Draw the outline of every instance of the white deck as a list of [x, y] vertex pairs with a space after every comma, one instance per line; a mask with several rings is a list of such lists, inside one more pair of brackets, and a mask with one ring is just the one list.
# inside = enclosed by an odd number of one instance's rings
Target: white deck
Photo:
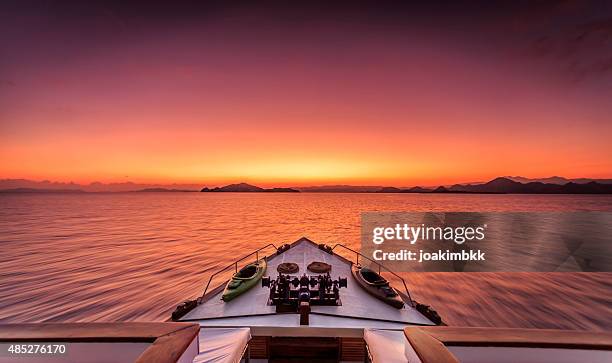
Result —
[[298, 314], [275, 314], [275, 306], [267, 305], [270, 290], [259, 284], [230, 302], [222, 302], [220, 292], [184, 316], [181, 320], [198, 321], [203, 326], [211, 326], [228, 327], [232, 326], [301, 328], [299, 330], [311, 328], [337, 328], [362, 329], [366, 327], [392, 329], [400, 329], [409, 324], [436, 325], [412, 307], [396, 309], [375, 298], [362, 289], [354, 280], [351, 273], [351, 264], [344, 259], [335, 255], [331, 255], [319, 249], [317, 245], [303, 237], [287, 251], [268, 259], [268, 267], [265, 276], [277, 277], [277, 266], [284, 262], [293, 262], [299, 264], [299, 271], [296, 275], [301, 276], [304, 272], [308, 275], [317, 275], [307, 271], [308, 264], [314, 261], [322, 261], [332, 265], [331, 277], [336, 280], [339, 276], [348, 278], [348, 287], [339, 289], [342, 306], [311, 306], [310, 325], [300, 327]]

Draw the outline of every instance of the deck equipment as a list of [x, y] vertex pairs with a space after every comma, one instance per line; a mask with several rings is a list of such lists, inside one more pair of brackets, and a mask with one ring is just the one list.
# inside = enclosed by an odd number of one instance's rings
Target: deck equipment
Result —
[[328, 273], [331, 271], [332, 267], [331, 265], [324, 262], [318, 261], [314, 261], [309, 264], [307, 268], [309, 272], [318, 273]]
[[324, 275], [312, 276], [303, 275], [299, 278], [295, 276], [279, 274], [276, 280], [266, 277], [262, 278], [262, 287], [268, 287], [270, 290], [268, 304], [276, 306], [276, 312], [297, 312], [300, 304], [307, 303], [310, 305], [333, 306], [341, 305], [339, 290], [347, 287], [347, 278], [340, 277], [336, 280], [332, 280], [331, 275], [328, 273]]

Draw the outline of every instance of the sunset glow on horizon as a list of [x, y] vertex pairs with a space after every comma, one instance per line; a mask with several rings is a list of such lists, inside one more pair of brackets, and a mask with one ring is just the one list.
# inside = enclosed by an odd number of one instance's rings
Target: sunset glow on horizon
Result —
[[[83, 7], [87, 16], [65, 18], [45, 9], [24, 12], [18, 6], [0, 16], [2, 55], [0, 59], [0, 179], [18, 178], [82, 183], [99, 182], [196, 183], [218, 185], [243, 181], [263, 186], [294, 186], [334, 184], [411, 186], [484, 181], [503, 175], [612, 178], [612, 156], [610, 151], [612, 79], [609, 69], [596, 66], [612, 43], [610, 27], [585, 30], [574, 23], [597, 23], [597, 15], [553, 6], [541, 15], [506, 9], [473, 24], [460, 16], [451, 20], [431, 9], [407, 9], [415, 17], [408, 20], [376, 14], [363, 18], [361, 13], [339, 17], [335, 9], [284, 13], [238, 8], [202, 10], [205, 16], [181, 17], [155, 9], [143, 17], [128, 8]], [[586, 33], [580, 43], [571, 43], [577, 31]], [[570, 15], [576, 18], [568, 25]]]

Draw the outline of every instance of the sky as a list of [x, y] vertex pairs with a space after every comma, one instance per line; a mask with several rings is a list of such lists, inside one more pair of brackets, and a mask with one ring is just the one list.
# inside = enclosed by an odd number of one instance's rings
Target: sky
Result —
[[214, 185], [245, 181], [263, 186], [297, 186], [318, 184], [429, 185], [484, 181], [503, 175], [612, 178], [612, 2], [603, 1], [469, 1], [413, 3], [397, 2], [231, 2], [138, 2], [4, 1], [0, 6], [0, 179], [13, 178], [84, 183], [94, 182], [187, 183]]

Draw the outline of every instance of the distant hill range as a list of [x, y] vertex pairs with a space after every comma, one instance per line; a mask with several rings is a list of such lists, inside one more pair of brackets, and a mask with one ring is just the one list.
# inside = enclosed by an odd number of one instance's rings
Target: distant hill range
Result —
[[375, 192], [382, 193], [427, 193], [435, 191], [433, 190], [435, 189], [430, 189], [424, 188], [417, 186], [415, 186], [415, 187], [403, 189], [395, 187], [384, 187], [380, 189], [375, 191]]
[[568, 182], [564, 184], [533, 182], [521, 183], [506, 177], [499, 177], [486, 183], [468, 184], [458, 184], [450, 186], [440, 186], [436, 188], [424, 188], [419, 186], [408, 188], [369, 186], [356, 186], [342, 185], [289, 188], [276, 188], [266, 189], [245, 183], [233, 184], [211, 189], [203, 187], [202, 192], [302, 192], [340, 193], [344, 192], [361, 193], [375, 192], [380, 193], [474, 193], [517, 194], [612, 194], [612, 184], [608, 184], [592, 181], [584, 183]]
[[564, 185], [571, 182], [579, 184], [586, 184], [592, 182], [603, 184], [612, 184], [612, 179], [598, 179], [580, 178], [570, 179], [558, 176], [554, 176], [545, 178], [529, 178], [518, 176], [505, 176], [505, 178], [518, 182], [526, 184], [532, 182], [537, 182], [549, 184], [553, 184]]
[[378, 192], [381, 193], [484, 193], [507, 194], [612, 194], [612, 184], [590, 181], [584, 183], [568, 182], [564, 184], [536, 182], [532, 182], [522, 183], [506, 177], [499, 177], [486, 183], [476, 184], [458, 184], [447, 187], [441, 186], [434, 189], [415, 187], [408, 189], [401, 189], [390, 187], [381, 188]]
[[193, 184], [172, 184], [160, 185], [138, 184], [129, 182], [104, 184], [104, 183], [79, 184], [73, 183], [61, 183], [46, 181], [39, 182], [22, 179], [8, 179], [0, 180], [0, 193], [74, 193], [97, 192], [188, 192], [192, 191], [211, 192], [276, 192], [343, 193], [488, 193], [556, 194], [612, 194], [612, 179], [591, 179], [585, 178], [571, 179], [555, 176], [550, 178], [534, 179], [519, 177], [499, 177], [488, 182], [476, 183], [469, 183], [440, 186], [436, 188], [415, 186], [411, 187], [336, 185], [284, 188], [263, 188], [245, 183], [232, 184], [224, 186], [211, 188], [197, 186]]
[[201, 188], [201, 184], [150, 184], [127, 182], [107, 183], [95, 182], [87, 184], [68, 183], [47, 181], [35, 181], [24, 179], [0, 179], [0, 190], [7, 192], [12, 190], [14, 192], [59, 192], [63, 193], [72, 192], [123, 192], [146, 191], [169, 191], [173, 192], [186, 191], [199, 191]]
[[201, 190], [201, 192], [280, 192], [284, 193], [291, 192], [298, 192], [300, 191], [295, 189], [289, 188], [274, 188], [266, 189], [245, 183], [240, 183], [236, 184], [232, 184], [221, 187], [218, 187], [210, 189], [206, 187]]
[[147, 188], [138, 190], [135, 192], [194, 192], [194, 190], [176, 189], [161, 188], [157, 187], [158, 188]]
[[315, 193], [313, 192], [322, 193], [361, 193], [376, 192], [380, 190], [384, 186], [362, 186], [340, 185], [326, 185], [322, 186], [315, 186], [295, 187], [292, 188], [304, 192], [308, 192]]
[[25, 188], [22, 187], [18, 188], [14, 188], [0, 189], [0, 193], [86, 193], [82, 190], [78, 189], [49, 189], [29, 188]]

